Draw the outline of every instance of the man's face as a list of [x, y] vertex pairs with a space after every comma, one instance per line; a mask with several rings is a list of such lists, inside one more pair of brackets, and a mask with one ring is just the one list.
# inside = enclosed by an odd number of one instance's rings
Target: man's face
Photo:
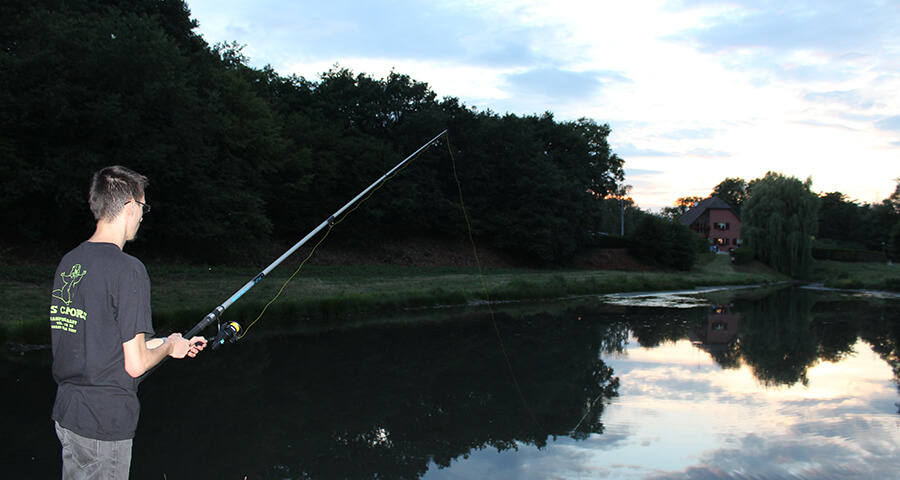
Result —
[[142, 196], [140, 199], [131, 201], [128, 207], [130, 209], [128, 227], [128, 233], [125, 241], [133, 241], [136, 237], [143, 215], [144, 211], [145, 197]]

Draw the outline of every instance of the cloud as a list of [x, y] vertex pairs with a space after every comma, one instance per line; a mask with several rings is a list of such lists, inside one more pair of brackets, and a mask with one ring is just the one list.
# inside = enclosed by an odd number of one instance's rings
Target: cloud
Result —
[[699, 10], [706, 14], [702, 25], [686, 29], [669, 36], [667, 40], [695, 47], [698, 51], [714, 55], [725, 65], [732, 69], [752, 71], [757, 82], [767, 82], [774, 78], [798, 82], [811, 82], [827, 80], [848, 80], [857, 76], [869, 63], [876, 62], [877, 55], [896, 51], [900, 21], [900, 7], [894, 4], [874, 0], [853, 2], [810, 0], [784, 3], [771, 0], [748, 0], [727, 2], [710, 0], [681, 0], [667, 5], [672, 12]]
[[612, 83], [629, 83], [629, 79], [615, 72], [595, 71], [574, 71], [555, 68], [536, 68], [520, 73], [512, 73], [504, 76], [507, 84], [507, 90], [514, 95], [534, 95], [543, 97], [570, 100], [575, 99], [586, 99], [593, 97], [605, 87]]
[[[734, 446], [710, 451], [701, 456], [699, 464], [688, 468], [683, 472], [675, 472], [649, 477], [655, 480], [674, 479], [732, 479], [747, 478], [739, 472], [754, 471], [754, 478], [782, 478], [787, 474], [792, 478], [828, 478], [857, 479], [882, 478], [895, 470], [895, 460], [898, 450], [891, 440], [891, 434], [879, 425], [863, 420], [855, 420], [851, 418], [834, 424], [835, 431], [830, 432], [820, 423], [801, 423], [793, 426], [781, 435], [769, 433], [765, 436], [750, 434], [732, 439], [726, 443]], [[865, 423], [863, 431], [875, 437], [866, 439], [866, 435], [854, 436], [854, 442], [847, 442], [845, 436], [855, 430], [853, 423]], [[805, 438], [804, 442], [798, 442], [797, 438]]]
[[[631, 192], [645, 190], [652, 190], [659, 194], [662, 193], [658, 187], [660, 179], [665, 177], [667, 172], [662, 170], [634, 168], [625, 168], [626, 178], [625, 184], [632, 186]], [[669, 192], [664, 193], [665, 198], [670, 197]], [[664, 200], [662, 204], [668, 204], [668, 200]]]
[[[875, 0], [848, 2], [833, 0], [801, 0], [790, 2], [769, 0], [672, 0], [666, 6], [667, 11], [680, 15], [691, 15], [696, 21], [663, 39], [696, 51], [742, 77], [758, 91], [792, 93], [782, 97], [780, 104], [772, 107], [781, 108], [783, 121], [799, 126], [825, 127], [858, 133], [859, 138], [883, 132], [897, 132], [900, 128], [891, 115], [896, 108], [900, 49], [900, 4]], [[890, 139], [883, 138], [886, 148]]]
[[494, 68], [502, 67], [506, 68], [528, 66], [543, 60], [534, 50], [528, 42], [524, 42], [505, 36], [501, 38], [488, 38], [473, 40], [473, 44], [483, 40], [487, 43], [480, 48], [474, 48], [470, 51], [471, 59], [475, 65]]
[[856, 131], [856, 129], [843, 124], [831, 122], [826, 122], [816, 119], [805, 119], [791, 122], [795, 124], [815, 127], [819, 127], [830, 128], [848, 131]]
[[[617, 145], [614, 149], [618, 156], [626, 160], [633, 158], [660, 157], [677, 159], [681, 161], [691, 159], [684, 157], [699, 158], [727, 158], [735, 156], [732, 152], [704, 147], [695, 147], [679, 152], [670, 152], [652, 149], [645, 149], [639, 148], [632, 144]], [[634, 174], [635, 170], [627, 169], [629, 176]], [[692, 138], [685, 137], [682, 139], [692, 140]]]
[[891, 116], [883, 118], [875, 122], [876, 128], [887, 131], [896, 132], [900, 132], [900, 115], [896, 116]]
[[699, 127], [701, 128], [681, 129], [673, 131], [660, 135], [661, 137], [669, 139], [679, 140], [683, 140], [687, 139], [691, 140], [706, 139], [713, 138], [720, 130], [715, 128], [711, 128]]
[[815, 103], [842, 106], [858, 110], [869, 110], [877, 105], [875, 100], [866, 96], [861, 90], [836, 90], [834, 91], [817, 92], [811, 91], [803, 95], [803, 100]]
[[398, 0], [387, 2], [360, 2], [353, 0], [333, 0], [317, 3], [313, 8], [305, 2], [285, 2], [274, 0], [244, 3], [230, 2], [228, 16], [219, 16], [209, 4], [197, 2], [198, 8], [210, 8], [199, 19], [203, 31], [210, 31], [217, 37], [232, 37], [241, 44], [253, 39], [252, 49], [265, 57], [277, 52], [290, 52], [294, 57], [312, 61], [339, 62], [347, 58], [364, 57], [433, 60], [478, 60], [483, 64], [501, 62], [511, 65], [526, 65], [540, 57], [530, 45], [541, 39], [540, 30], [534, 27], [516, 25], [515, 18], [503, 18], [488, 10], [457, 7], [450, 3]]
[[726, 158], [734, 156], [732, 153], [725, 151], [700, 147], [702, 148], [696, 148], [689, 150], [685, 155], [693, 157], [710, 158]]
[[683, 31], [682, 35], [697, 42], [702, 49], [713, 53], [742, 48], [763, 48], [777, 51], [806, 49], [840, 51], [869, 48], [880, 43], [897, 23], [889, 17], [890, 13], [898, 14], [897, 8], [876, 0], [848, 2], [813, 0], [786, 2], [771, 0], [718, 1], [708, 0], [693, 1], [685, 0], [670, 4], [670, 9], [677, 10], [704, 7], [711, 9], [706, 26]]
[[621, 158], [626, 159], [636, 157], [673, 157], [673, 153], [657, 150], [640, 148], [630, 143], [623, 144], [617, 145], [614, 148], [617, 155]]
[[629, 177], [649, 176], [665, 174], [667, 172], [660, 170], [655, 170], [632, 168], [625, 168], [626, 171]]

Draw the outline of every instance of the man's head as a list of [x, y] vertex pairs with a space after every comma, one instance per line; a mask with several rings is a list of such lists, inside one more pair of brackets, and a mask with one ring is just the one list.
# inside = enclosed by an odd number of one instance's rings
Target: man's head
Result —
[[144, 190], [148, 183], [147, 178], [125, 167], [119, 166], [110, 166], [98, 171], [93, 174], [90, 188], [89, 201], [90, 207], [95, 219], [99, 221], [112, 222], [122, 211], [127, 204], [133, 201], [144, 203]]

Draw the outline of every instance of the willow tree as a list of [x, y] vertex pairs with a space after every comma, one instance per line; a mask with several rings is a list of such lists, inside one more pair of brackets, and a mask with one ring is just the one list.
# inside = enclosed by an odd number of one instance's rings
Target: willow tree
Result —
[[753, 181], [749, 199], [743, 208], [743, 235], [748, 246], [754, 248], [758, 259], [780, 272], [795, 278], [804, 278], [809, 275], [813, 261], [812, 254], [812, 240], [817, 231], [818, 223], [818, 198], [810, 189], [812, 182], [810, 178], [803, 182], [794, 177], [785, 176], [779, 173], [768, 172], [765, 177]]

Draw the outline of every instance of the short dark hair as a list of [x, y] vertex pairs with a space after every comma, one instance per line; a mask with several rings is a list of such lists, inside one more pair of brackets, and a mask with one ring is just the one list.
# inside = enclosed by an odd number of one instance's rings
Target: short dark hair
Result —
[[89, 202], [92, 214], [97, 221], [103, 220], [112, 221], [129, 201], [140, 199], [144, 196], [144, 191], [149, 182], [148, 178], [122, 166], [111, 166], [101, 169], [93, 174], [90, 187]]

